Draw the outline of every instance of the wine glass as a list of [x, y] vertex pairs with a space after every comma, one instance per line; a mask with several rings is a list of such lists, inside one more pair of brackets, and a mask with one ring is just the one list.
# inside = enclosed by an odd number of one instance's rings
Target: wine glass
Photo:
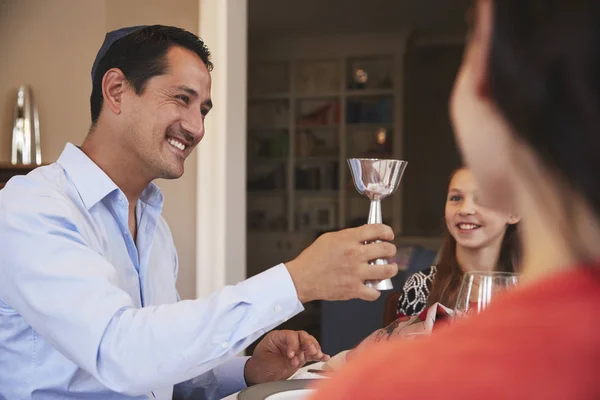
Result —
[[503, 272], [481, 272], [476, 271], [465, 273], [458, 294], [456, 305], [454, 309], [454, 319], [476, 314], [481, 312], [486, 309], [492, 300], [504, 291], [514, 288], [518, 285], [519, 278], [517, 273]]

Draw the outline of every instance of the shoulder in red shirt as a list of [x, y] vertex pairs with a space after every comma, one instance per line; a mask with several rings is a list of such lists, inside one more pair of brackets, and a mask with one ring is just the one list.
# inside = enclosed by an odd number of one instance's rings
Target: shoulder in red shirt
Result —
[[412, 341], [392, 341], [375, 345], [364, 351], [331, 379], [319, 382], [317, 394], [313, 400], [358, 399], [434, 399], [600, 399], [600, 265], [564, 273], [507, 294], [488, 308], [485, 313], [459, 322], [438, 331], [431, 337]]

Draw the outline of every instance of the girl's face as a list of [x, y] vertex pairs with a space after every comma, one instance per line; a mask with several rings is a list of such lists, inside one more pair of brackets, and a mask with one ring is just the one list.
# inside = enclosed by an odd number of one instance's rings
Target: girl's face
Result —
[[459, 246], [471, 249], [481, 249], [502, 241], [507, 225], [517, 223], [519, 219], [505, 213], [482, 206], [480, 202], [480, 192], [469, 169], [460, 169], [454, 175], [449, 186], [445, 211], [445, 218], [447, 227]]

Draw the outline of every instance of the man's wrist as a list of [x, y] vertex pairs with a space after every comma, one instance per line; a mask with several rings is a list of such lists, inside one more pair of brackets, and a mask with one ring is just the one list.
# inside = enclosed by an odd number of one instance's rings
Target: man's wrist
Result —
[[240, 357], [236, 357], [224, 362], [211, 370], [212, 374], [216, 382], [216, 388], [217, 386], [220, 398], [228, 396], [231, 394], [241, 391], [247, 387], [244, 377], [244, 372], [245, 366], [249, 357], [242, 356]]
[[302, 267], [298, 265], [296, 260], [295, 260], [284, 263], [284, 264], [287, 269], [290, 276], [295, 287], [298, 299], [303, 304], [312, 300], [313, 300], [307, 292], [302, 282], [300, 275], [302, 272]]
[[258, 383], [256, 378], [253, 373], [254, 369], [253, 370], [255, 360], [253, 360], [253, 357], [250, 357], [245, 364], [244, 369], [244, 378], [245, 382], [248, 387], [252, 386]]

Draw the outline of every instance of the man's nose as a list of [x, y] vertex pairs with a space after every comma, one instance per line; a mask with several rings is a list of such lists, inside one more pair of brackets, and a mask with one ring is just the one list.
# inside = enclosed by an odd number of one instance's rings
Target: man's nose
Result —
[[183, 129], [189, 133], [194, 137], [194, 141], [197, 141], [201, 139], [204, 133], [204, 119], [200, 111], [196, 113], [191, 114], [183, 120], [181, 125]]

